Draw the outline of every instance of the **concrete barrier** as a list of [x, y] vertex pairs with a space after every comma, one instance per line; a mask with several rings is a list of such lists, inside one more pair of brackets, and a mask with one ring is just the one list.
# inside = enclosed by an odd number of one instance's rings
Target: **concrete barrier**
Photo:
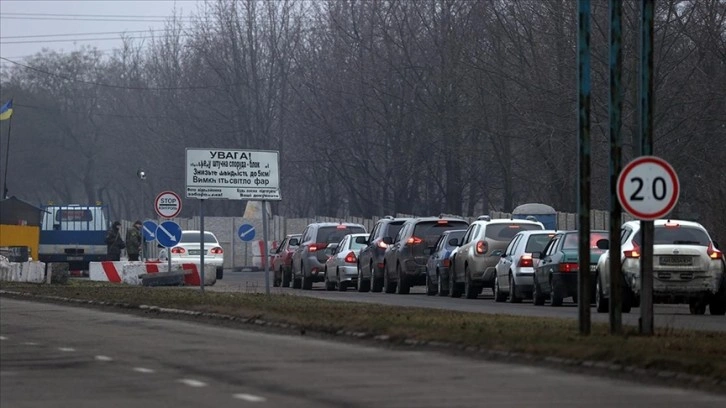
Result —
[[[91, 262], [89, 266], [89, 279], [95, 281], [104, 281], [116, 283], [124, 283], [132, 285], [141, 285], [142, 283], [140, 276], [148, 273], [169, 272], [169, 268], [168, 263], [164, 262], [149, 261], [145, 262], [141, 261], [105, 261], [101, 262]], [[198, 264], [190, 263], [171, 263], [171, 271], [185, 270], [185, 285], [190, 286], [200, 286], [201, 278]], [[205, 284], [210, 286], [216, 284], [216, 267], [212, 265], [205, 265]]]
[[21, 262], [9, 262], [3, 257], [0, 261], [0, 280], [5, 281], [21, 282], [42, 283], [45, 281], [45, 263], [37, 261]]

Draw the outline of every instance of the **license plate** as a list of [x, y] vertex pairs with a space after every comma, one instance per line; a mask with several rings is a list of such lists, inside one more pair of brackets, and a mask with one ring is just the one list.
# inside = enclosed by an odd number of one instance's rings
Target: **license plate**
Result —
[[597, 270], [597, 265], [591, 265], [590, 267], [590, 271], [593, 272]]
[[199, 255], [201, 254], [201, 250], [189, 250], [189, 255]]
[[83, 259], [83, 257], [81, 256], [70, 256], [66, 258], [68, 259], [66, 260], [71, 261], [82, 261]]
[[660, 265], [679, 266], [687, 266], [692, 265], [692, 257], [688, 256], [660, 256]]

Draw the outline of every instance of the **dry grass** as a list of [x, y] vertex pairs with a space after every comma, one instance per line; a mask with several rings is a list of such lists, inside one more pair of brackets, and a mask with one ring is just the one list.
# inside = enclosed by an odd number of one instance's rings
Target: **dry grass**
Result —
[[163, 307], [209, 312], [297, 325], [312, 330], [334, 333], [340, 330], [390, 336], [393, 341], [407, 339], [443, 342], [492, 350], [520, 352], [542, 357], [547, 356], [578, 360], [600, 361], [643, 368], [655, 368], [726, 380], [726, 334], [722, 333], [678, 330], [657, 331], [653, 337], [640, 336], [632, 329], [623, 336], [609, 336], [606, 324], [592, 324], [592, 336], [579, 336], [576, 321], [550, 318], [492, 315], [440, 310], [333, 301], [283, 294], [274, 295], [210, 292], [203, 293], [182, 288], [151, 288], [92, 282], [74, 281], [68, 285], [38, 285], [1, 282], [0, 289], [71, 298]]

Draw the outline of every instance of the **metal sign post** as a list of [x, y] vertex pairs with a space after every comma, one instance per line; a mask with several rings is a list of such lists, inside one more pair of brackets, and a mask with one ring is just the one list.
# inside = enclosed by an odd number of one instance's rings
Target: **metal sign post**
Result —
[[268, 296], [270, 293], [270, 276], [269, 269], [270, 271], [269, 262], [268, 235], [268, 224], [266, 206], [266, 201], [261, 201], [262, 206], [261, 215], [262, 213], [263, 231], [263, 236], [262, 257], [263, 265], [265, 276], [265, 291]]
[[205, 249], [204, 242], [205, 244], [204, 232], [205, 234], [204, 215], [204, 199], [201, 199], [200, 202], [200, 258], [200, 288], [202, 293], [204, 293], [205, 279], [205, 266], [204, 261]]

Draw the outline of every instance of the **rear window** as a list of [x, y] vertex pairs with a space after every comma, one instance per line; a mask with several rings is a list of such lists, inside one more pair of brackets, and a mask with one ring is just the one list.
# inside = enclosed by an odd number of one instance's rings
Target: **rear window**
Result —
[[[579, 234], [575, 233], [565, 235], [565, 240], [563, 244], [563, 249], [577, 249], [579, 241]], [[590, 234], [590, 243], [589, 245], [591, 249], [597, 249], [597, 242], [602, 239], [609, 239], [607, 232], [594, 232]]]
[[385, 236], [392, 237], [396, 237], [401, 229], [403, 225], [404, 221], [399, 221], [401, 222], [389, 223], [388, 226], [387, 230], [385, 234]]
[[490, 224], [486, 226], [485, 237], [491, 239], [501, 241], [509, 241], [518, 233], [522, 231], [535, 230], [542, 230], [543, 228], [536, 224], [510, 223], [499, 223], [495, 224]]
[[331, 226], [321, 227], [318, 229], [317, 236], [314, 242], [323, 243], [337, 243], [341, 241], [344, 236], [348, 234], [361, 233], [366, 233], [365, 229], [359, 226], [351, 226], [340, 225], [336, 226]]
[[[183, 232], [181, 237], [180, 242], [185, 243], [199, 243], [201, 239], [200, 238], [200, 233], [196, 232]], [[215, 237], [212, 233], [206, 232], [204, 235], [204, 243], [218, 243]]]
[[451, 220], [440, 220], [438, 221], [427, 221], [416, 223], [414, 230], [413, 235], [422, 239], [425, 241], [427, 246], [431, 246], [435, 245], [439, 238], [445, 231], [453, 229], [465, 229], [469, 226], [465, 221]]
[[[654, 245], [689, 245], [708, 246], [710, 243], [708, 236], [702, 229], [683, 226], [672, 227], [660, 226], [654, 226]], [[640, 246], [642, 245], [641, 233], [639, 231], [635, 236], [633, 240]]]
[[534, 234], [530, 235], [525, 248], [525, 252], [530, 253], [539, 252], [543, 252], [544, 248], [554, 235], [555, 234]]

